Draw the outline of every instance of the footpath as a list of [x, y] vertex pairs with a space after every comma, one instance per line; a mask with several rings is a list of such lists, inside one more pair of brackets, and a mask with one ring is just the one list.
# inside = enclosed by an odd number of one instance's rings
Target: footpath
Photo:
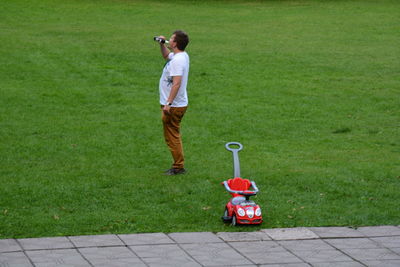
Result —
[[75, 267], [84, 266], [120, 267], [129, 266], [229, 266], [284, 266], [289, 267], [324, 266], [380, 266], [400, 266], [400, 226], [376, 226], [374, 227], [362, 227], [355, 229], [344, 227], [321, 227], [266, 229], [255, 232], [223, 232], [217, 233], [207, 232], [127, 234], [113, 235], [75, 236], [41, 238], [13, 239], [0, 239], [0, 267], [33, 266], [71, 266]]

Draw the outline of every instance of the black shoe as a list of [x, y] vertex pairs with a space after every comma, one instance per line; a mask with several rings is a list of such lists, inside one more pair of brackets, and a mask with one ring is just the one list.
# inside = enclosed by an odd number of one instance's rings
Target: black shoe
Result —
[[167, 170], [165, 173], [165, 175], [174, 175], [185, 174], [186, 172], [186, 170], [184, 168], [180, 169], [170, 168], [172, 169]]

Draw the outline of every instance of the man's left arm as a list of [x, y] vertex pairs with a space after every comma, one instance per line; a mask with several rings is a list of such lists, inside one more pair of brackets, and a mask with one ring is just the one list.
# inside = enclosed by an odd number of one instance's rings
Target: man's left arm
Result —
[[169, 113], [170, 108], [171, 106], [167, 104], [169, 103], [172, 103], [174, 100], [178, 92], [181, 85], [182, 77], [183, 76], [173, 76], [173, 81], [172, 86], [169, 97], [168, 98], [167, 102], [163, 109], [164, 112]]

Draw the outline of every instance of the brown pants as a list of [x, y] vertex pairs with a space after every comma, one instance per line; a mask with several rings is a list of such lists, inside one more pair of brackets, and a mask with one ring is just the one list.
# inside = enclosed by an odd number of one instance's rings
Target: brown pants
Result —
[[180, 124], [183, 117], [186, 111], [187, 107], [170, 107], [170, 114], [165, 114], [162, 110], [162, 118], [164, 133], [165, 140], [171, 152], [174, 162], [171, 168], [180, 169], [184, 168], [184, 156], [182, 142], [180, 132]]

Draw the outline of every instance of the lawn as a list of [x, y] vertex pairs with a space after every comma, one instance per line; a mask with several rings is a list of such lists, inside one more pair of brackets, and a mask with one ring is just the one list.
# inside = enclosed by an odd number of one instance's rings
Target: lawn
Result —
[[[0, 2], [0, 238], [29, 237], [117, 233], [200, 231], [251, 231], [263, 228], [310, 226], [337, 226], [400, 225], [400, 2], [395, 0], [367, 1], [299, 1], [238, 1], [52, 0], [11, 0]], [[164, 62], [152, 37], [159, 34], [169, 36], [175, 29], [185, 29], [192, 40], [187, 49], [191, 59], [191, 66], [188, 90], [190, 105], [182, 124], [187, 174], [168, 178], [161, 173], [171, 165], [171, 158], [163, 139], [158, 97], [158, 82]], [[232, 154], [223, 147], [229, 141], [241, 142], [245, 148], [239, 153], [242, 177], [256, 181], [261, 193], [254, 199], [263, 208], [264, 224], [259, 227], [233, 227], [223, 224], [220, 218], [229, 195], [219, 183], [232, 177]]]

